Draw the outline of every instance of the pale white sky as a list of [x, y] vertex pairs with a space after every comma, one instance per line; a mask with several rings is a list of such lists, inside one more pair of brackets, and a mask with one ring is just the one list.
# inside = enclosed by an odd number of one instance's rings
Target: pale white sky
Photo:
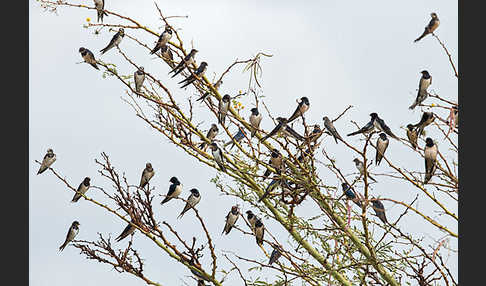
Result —
[[[376, 111], [398, 136], [404, 136], [405, 131], [399, 127], [420, 120], [421, 110], [407, 110], [415, 97], [421, 70], [427, 69], [434, 78], [430, 89], [453, 101], [457, 101], [457, 82], [446, 56], [435, 39], [429, 36], [414, 44], [413, 40], [422, 32], [434, 11], [442, 21], [436, 33], [447, 46], [457, 66], [458, 29], [457, 1], [415, 1], [311, 1], [305, 4], [289, 1], [156, 1], [166, 15], [189, 15], [189, 19], [173, 19], [172, 25], [183, 29], [182, 34], [188, 47], [191, 40], [199, 51], [195, 59], [208, 61], [207, 77], [211, 79], [215, 72], [218, 76], [236, 59], [248, 59], [260, 51], [273, 54], [273, 58], [264, 58], [262, 83], [265, 102], [274, 115], [288, 116], [295, 109], [295, 99], [305, 95], [310, 99], [311, 105], [305, 121], [322, 124], [324, 114], [333, 119], [349, 105], [355, 107], [335, 125], [342, 136], [354, 130], [350, 120], [363, 124], [369, 120], [369, 113]], [[107, 152], [117, 169], [125, 171], [130, 182], [137, 183], [146, 162], [150, 161], [157, 172], [151, 182], [159, 193], [166, 194], [171, 176], [177, 176], [185, 187], [182, 197], [187, 198], [190, 188], [197, 187], [203, 196], [197, 208], [206, 218], [218, 249], [229, 249], [241, 255], [264, 261], [268, 260], [256, 246], [254, 239], [232, 231], [229, 236], [220, 236], [224, 223], [224, 217], [236, 200], [220, 195], [210, 180], [216, 173], [186, 155], [135, 117], [133, 111], [120, 97], [126, 94], [116, 79], [102, 79], [100, 72], [85, 64], [74, 64], [82, 60], [77, 50], [82, 46], [91, 50], [98, 59], [100, 49], [106, 46], [113, 34], [105, 31], [99, 36], [82, 27], [87, 17], [96, 22], [96, 11], [62, 7], [58, 15], [42, 12], [37, 3], [32, 1], [29, 20], [30, 147], [29, 275], [31, 285], [145, 285], [142, 281], [87, 260], [73, 247], [68, 247], [60, 254], [58, 250], [72, 221], [77, 219], [81, 224], [78, 239], [96, 239], [97, 232], [111, 233], [114, 238], [124, 229], [125, 223], [82, 199], [76, 204], [69, 203], [73, 195], [48, 171], [38, 177], [36, 160], [41, 160], [48, 148], [52, 148], [59, 159], [52, 165], [76, 186], [88, 175], [94, 185], [109, 186], [98, 175], [95, 160], [102, 151]], [[189, 270], [159, 253], [137, 233], [134, 240], [146, 261], [147, 276], [163, 285], [183, 285], [182, 279], [192, 285]], [[176, 83], [182, 79], [169, 80], [166, 75], [170, 68], [126, 38], [120, 45], [151, 73], [159, 76], [182, 100], [194, 94], [194, 88], [178, 89]], [[140, 20], [149, 27], [158, 31], [162, 27], [152, 0], [131, 1], [107, 1], [106, 7]], [[169, 221], [188, 239], [200, 235], [200, 227], [189, 213], [179, 220], [175, 218], [184, 206], [179, 200], [157, 208], [161, 219]], [[410, 202], [418, 192], [415, 188], [381, 177], [371, 191], [375, 195]], [[423, 171], [423, 160], [401, 145], [391, 141], [387, 154], [394, 162], [399, 162], [408, 170]], [[413, 214], [401, 220], [400, 227], [408, 233], [422, 233], [428, 240], [444, 236]], [[323, 145], [349, 173], [354, 172], [353, 154], [329, 138]], [[225, 78], [221, 92], [233, 94], [246, 88], [248, 76], [237, 69]], [[100, 58], [115, 63], [120, 72], [132, 75], [134, 69], [123, 63], [114, 49]], [[432, 211], [430, 201], [420, 194], [418, 207], [437, 220], [448, 222]], [[266, 227], [285, 242], [287, 238], [279, 225], [264, 221]], [[402, 209], [385, 202], [388, 217], [394, 219]], [[201, 111], [197, 120], [209, 125], [215, 120], [209, 113]], [[332, 186], [341, 183], [323, 169], [322, 174]], [[457, 276], [457, 255], [450, 254], [450, 264]], [[267, 131], [275, 125], [265, 116], [261, 126]], [[231, 285], [240, 285], [236, 272], [227, 279]], [[275, 271], [266, 271], [262, 279], [274, 281]], [[386, 162], [372, 172], [389, 172]], [[251, 100], [242, 99], [247, 108], [243, 112], [248, 118]], [[103, 197], [93, 189], [87, 194], [96, 199]], [[141, 34], [150, 43], [155, 43], [157, 37]], [[441, 148], [442, 136], [431, 132]], [[457, 249], [457, 239], [450, 239], [450, 246]], [[115, 17], [105, 17], [105, 23], [114, 23]], [[449, 221], [448, 225], [457, 233], [457, 226]], [[348, 141], [361, 146], [357, 138]], [[248, 276], [257, 277], [258, 272], [250, 272]], [[91, 6], [93, 1], [80, 1]], [[450, 207], [457, 213], [457, 206]]]

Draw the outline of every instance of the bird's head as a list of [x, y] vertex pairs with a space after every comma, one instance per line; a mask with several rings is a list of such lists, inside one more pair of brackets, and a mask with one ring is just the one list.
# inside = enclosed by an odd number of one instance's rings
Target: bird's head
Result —
[[231, 213], [235, 215], [239, 213], [239, 209], [237, 205], [233, 206], [232, 205], [231, 212]]
[[434, 12], [433, 12], [429, 15], [431, 15], [431, 17], [435, 19], [436, 17], [437, 19], [437, 14]]
[[200, 65], [202, 66], [200, 67], [207, 67], [208, 66], [207, 62], [203, 61], [203, 63], [202, 61]]
[[85, 48], [84, 47], [80, 47], [79, 50], [80, 54], [81, 53], [85, 51]]
[[198, 50], [196, 49], [191, 49], [190, 53], [194, 55], [194, 54], [198, 52]]
[[218, 147], [216, 143], [214, 142], [212, 142], [209, 146], [212, 151], [214, 151], [218, 149]]
[[83, 181], [85, 185], [88, 185], [90, 182], [90, 177], [85, 177], [84, 181]]
[[225, 102], [229, 102], [231, 98], [232, 97], [228, 94], [225, 94], [222, 99], [224, 103]]
[[190, 190], [191, 194], [192, 194], [196, 196], [197, 196], [199, 195], [199, 191], [196, 189], [194, 188]]
[[304, 96], [305, 97], [301, 97], [301, 103], [304, 103], [308, 105], [309, 103], [309, 99], [308, 98]]
[[387, 140], [387, 138], [386, 134], [382, 132], [382, 133], [379, 134], [379, 137], [383, 140]]
[[179, 181], [174, 175], [172, 178], [171, 176], [170, 182], [174, 184], [178, 184], [179, 182]]
[[258, 108], [255, 107], [250, 110], [252, 112], [252, 116], [253, 115], [257, 116], [259, 113]]
[[275, 119], [279, 122], [285, 122], [288, 120], [286, 118], [282, 117], [278, 117]]
[[423, 76], [429, 76], [429, 74], [427, 70], [422, 70], [421, 73]]
[[329, 118], [326, 116], [324, 116], [323, 119], [323, 121], [329, 121]]
[[218, 129], [217, 125], [213, 123], [211, 126], [212, 129], [217, 132], [218, 130]]
[[409, 124], [406, 126], [408, 130], [413, 131], [414, 127], [414, 125], [413, 124]]
[[252, 211], [251, 210], [247, 210], [249, 211], [246, 211], [247, 217], [249, 219], [253, 217], [254, 215]]
[[343, 190], [347, 190], [349, 187], [350, 186], [346, 183], [344, 181], [341, 185], [343, 189]]
[[49, 148], [48, 150], [47, 148], [47, 153], [53, 153], [53, 149]]
[[374, 119], [378, 117], [378, 114], [374, 112], [370, 114], [371, 118]]
[[355, 158], [354, 157], [353, 162], [355, 162], [355, 164], [359, 164], [360, 162], [361, 161], [357, 158]]
[[119, 33], [122, 35], [124, 35], [124, 29], [123, 28], [119, 28]]
[[140, 66], [139, 69], [139, 71], [144, 71], [144, 67], [142, 66]]
[[72, 224], [72, 226], [76, 226], [76, 227], [80, 225], [81, 224], [77, 221], [74, 221]]
[[428, 147], [432, 147], [434, 144], [433, 140], [429, 137], [427, 137], [426, 140], [426, 146]]
[[150, 162], [147, 162], [146, 165], [147, 170], [148, 169], [152, 169], [152, 166]]
[[278, 157], [280, 154], [279, 150], [274, 148], [272, 151], [271, 156], [274, 158]]

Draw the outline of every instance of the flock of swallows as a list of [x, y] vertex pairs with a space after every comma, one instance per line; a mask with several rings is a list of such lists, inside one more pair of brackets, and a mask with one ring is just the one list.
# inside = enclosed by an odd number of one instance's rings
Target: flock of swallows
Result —
[[[288, 125], [294, 120], [303, 116], [310, 106], [308, 97], [301, 97], [295, 112], [288, 118], [280, 117], [275, 119], [279, 122], [274, 129], [260, 140], [262, 142], [276, 134], [281, 133], [299, 140], [315, 142], [324, 132], [334, 137], [337, 145], [338, 140], [344, 141], [337, 131], [332, 122], [327, 116], [323, 117], [325, 131], [321, 130], [319, 124], [314, 125], [310, 136], [304, 138]], [[376, 143], [376, 165], [379, 165], [389, 144], [388, 136], [400, 140], [374, 111], [370, 121], [360, 129], [347, 135], [351, 136], [359, 134], [370, 136], [376, 128], [380, 133]], [[163, 58], [169, 59], [168, 63], [172, 69], [169, 74], [173, 72], [172, 78], [182, 72], [186, 67], [190, 71], [191, 64], [195, 64], [194, 57], [198, 51], [194, 48], [177, 65], [173, 64], [173, 58], [168, 43], [172, 36], [172, 29], [167, 25], [150, 54], [155, 54], [159, 49]], [[429, 182], [436, 170], [437, 146], [431, 138], [427, 136], [424, 149], [425, 165], [425, 174], [424, 185]], [[434, 112], [424, 112], [419, 123], [407, 125], [407, 136], [412, 147], [416, 150], [418, 137], [422, 135], [424, 128], [435, 120]], [[219, 132], [217, 124], [212, 124], [206, 135], [210, 142], [209, 146], [215, 161], [221, 170], [225, 172], [223, 152], [213, 140]], [[417, 97], [409, 109], [413, 109], [428, 97], [427, 88], [432, 84], [432, 78], [428, 71], [424, 70], [420, 79]], [[257, 244], [263, 245], [264, 226], [261, 220], [252, 211], [247, 210], [247, 218], [255, 235]], [[176, 177], [171, 177], [169, 190], [161, 205], [173, 199], [179, 197], [182, 191], [182, 185]], [[218, 123], [224, 126], [231, 99], [231, 95], [225, 94], [219, 102], [218, 111]], [[286, 169], [281, 153], [277, 149], [273, 149], [268, 163], [279, 174]], [[239, 206], [233, 206], [226, 217], [223, 233], [228, 235], [240, 215]], [[197, 80], [201, 79], [207, 68], [207, 63], [203, 61], [196, 70], [180, 82], [183, 88]], [[201, 198], [199, 191], [193, 188], [184, 208], [178, 217], [182, 217], [186, 212], [197, 205]], [[252, 108], [249, 120], [252, 128], [251, 137], [255, 136], [259, 128], [262, 117], [257, 108]], [[41, 174], [53, 164], [57, 158], [52, 149], [48, 149], [37, 174]], [[342, 183], [342, 189], [347, 198], [362, 208], [362, 200], [347, 183]], [[151, 164], [147, 162], [142, 174], [139, 187], [144, 188], [155, 174]], [[431, 13], [432, 18], [422, 34], [414, 42], [418, 41], [435, 30], [439, 25], [439, 20], [436, 13]], [[79, 230], [79, 221], [74, 221], [71, 226], [64, 242], [59, 248], [61, 252], [67, 244], [74, 239]], [[124, 29], [120, 28], [106, 47], [99, 51], [103, 54], [119, 44], [124, 36]], [[372, 198], [371, 201], [376, 214], [384, 223], [388, 223], [385, 214], [384, 206], [379, 199]], [[135, 90], [139, 94], [145, 78], [144, 68], [140, 66], [134, 74]], [[97, 62], [92, 52], [82, 46], [79, 51], [85, 62], [98, 69]], [[86, 177], [79, 186], [71, 202], [77, 202], [90, 186], [90, 178]], [[98, 16], [98, 23], [107, 14], [104, 10], [104, 0], [94, 0]], [[271, 243], [274, 249], [271, 255], [269, 264], [274, 263], [281, 256], [282, 248], [277, 244]], [[259, 202], [269, 195], [272, 186], [280, 184], [289, 187], [284, 179], [274, 179], [269, 185]], [[233, 136], [232, 140], [224, 145], [232, 144], [231, 148], [245, 137], [245, 131], [240, 127], [237, 134]], [[134, 232], [136, 228], [129, 223], [115, 241], [120, 241]], [[365, 167], [363, 162], [355, 157], [354, 162], [361, 175], [364, 175]], [[458, 108], [454, 105], [455, 127], [458, 123]], [[208, 145], [204, 141], [199, 146], [204, 152]], [[272, 172], [268, 167], [263, 177], [267, 178]], [[209, 95], [207, 93], [197, 100], [203, 100]], [[297, 160], [302, 161], [305, 157], [301, 155]], [[219, 88], [220, 81], [215, 84], [215, 88]], [[375, 182], [374, 178], [367, 174], [368, 178]]]

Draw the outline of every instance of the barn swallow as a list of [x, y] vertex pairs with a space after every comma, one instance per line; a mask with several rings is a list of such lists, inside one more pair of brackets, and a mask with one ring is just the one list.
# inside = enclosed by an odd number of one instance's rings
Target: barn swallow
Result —
[[56, 156], [51, 148], [50, 147], [47, 151], [47, 152], [44, 157], [40, 167], [36, 175], [41, 174], [51, 166], [56, 160]]
[[80, 194], [85, 194], [89, 188], [90, 186], [90, 179], [89, 177], [85, 177], [85, 178], [80, 184], [78, 187], [77, 191], [73, 197], [71, 202], [76, 202], [83, 196]]
[[152, 54], [156, 53], [156, 52], [167, 44], [172, 36], [172, 31], [170, 27], [166, 25], [164, 32], [161, 33], [155, 46], [150, 52], [150, 54]]
[[255, 226], [254, 231], [256, 239], [257, 244], [262, 245], [263, 245], [264, 230], [264, 226], [261, 220], [259, 219], [257, 219], [255, 223]]
[[378, 117], [377, 113], [370, 113], [371, 119], [367, 124], [357, 131], [347, 134], [347, 136], [351, 136], [362, 133], [367, 135], [373, 131], [375, 127], [375, 121]]
[[140, 66], [138, 70], [134, 72], [135, 89], [137, 93], [139, 93], [145, 79], [144, 67]]
[[240, 143], [245, 136], [246, 134], [242, 127], [239, 127], [238, 125], [238, 132], [231, 138], [234, 139], [224, 144], [226, 145], [223, 146], [226, 146], [232, 143], [231, 147], [230, 148], [231, 150], [234, 146], [235, 144], [234, 140], [235, 141], [238, 143]]
[[409, 109], [413, 110], [416, 106], [420, 104], [427, 98], [428, 94], [427, 90], [428, 88], [432, 83], [432, 78], [428, 71], [424, 70], [420, 72], [422, 73], [422, 76], [419, 82], [419, 87], [417, 96], [414, 102], [409, 108]]
[[169, 73], [174, 72], [174, 73], [172, 76], [172, 78], [176, 76], [178, 74], [183, 71], [185, 67], [188, 67], [188, 69], [193, 62], [194, 64], [194, 57], [198, 50], [194, 49], [192, 49], [189, 54], [187, 54], [184, 58], [176, 67], [172, 69]]
[[80, 47], [79, 50], [80, 53], [84, 61], [84, 62], [88, 63], [98, 70], [99, 70], [98, 65], [97, 67], [97, 62], [95, 58], [93, 53], [89, 50], [83, 47]]
[[190, 190], [191, 193], [187, 200], [186, 204], [183, 210], [178, 217], [179, 218], [180, 218], [190, 209], [194, 207], [194, 206], [198, 204], [201, 198], [199, 191], [196, 189], [194, 188]]
[[424, 149], [425, 165], [425, 175], [424, 184], [427, 184], [430, 180], [434, 174], [436, 170], [436, 160], [438, 152], [438, 148], [437, 146], [429, 136], [427, 139], [426, 137], [426, 144]]
[[224, 125], [226, 116], [229, 109], [230, 103], [231, 98], [229, 94], [225, 94], [222, 98], [219, 103], [218, 112], [218, 122], [222, 125]]
[[315, 124], [313, 127], [312, 131], [311, 131], [309, 136], [307, 137], [310, 142], [314, 142], [318, 140], [323, 133], [323, 132], [320, 127], [319, 124]]
[[[203, 95], [196, 100], [197, 101], [204, 101], [204, 99], [205, 99], [209, 96], [210, 92], [211, 91], [206, 91]], [[220, 85], [223, 83], [222, 80], [217, 81], [215, 84], [213, 84], [214, 89], [218, 90]]]
[[163, 204], [167, 202], [173, 198], [175, 198], [179, 196], [182, 190], [182, 186], [179, 180], [175, 177], [171, 177], [170, 181], [171, 183], [170, 187], [169, 185], [169, 190], [166, 196], [162, 202], [160, 203]]
[[269, 262], [268, 264], [271, 265], [277, 261], [281, 256], [283, 251], [281, 247], [278, 245], [272, 242], [273, 250], [270, 257]]
[[119, 28], [119, 30], [112, 38], [110, 42], [106, 47], [99, 51], [103, 54], [114, 47], [119, 45], [125, 34], [124, 35], [124, 30], [123, 28]]
[[457, 120], [459, 119], [458, 116], [458, 106], [453, 106], [454, 120], [455, 127], [458, 128], [459, 121]]
[[386, 135], [385, 133], [380, 133], [376, 143], [376, 156], [375, 161], [376, 165], [379, 165], [389, 144], [389, 140]]
[[[355, 163], [356, 167], [359, 171], [361, 175], [364, 175], [364, 163], [357, 158], [353, 159], [353, 160]], [[375, 182], [377, 182], [374, 178], [369, 175], [369, 172], [367, 176], [367, 177]]]
[[227, 215], [225, 225], [222, 234], [229, 234], [229, 233], [236, 222], [240, 214], [239, 211], [238, 206], [232, 206], [231, 210], [230, 211]]
[[331, 120], [326, 116], [324, 117], [323, 118], [325, 128], [329, 131], [334, 138], [336, 142], [336, 144], [338, 143], [337, 139], [343, 141], [342, 137], [339, 134], [333, 124]]
[[421, 36], [414, 40], [414, 43], [420, 40], [428, 34], [432, 33], [436, 30], [440, 23], [439, 19], [436, 13], [432, 13], [430, 14], [432, 18], [427, 26], [426, 26], [424, 31]]
[[[206, 135], [206, 138], [210, 141], [211, 141], [215, 138], [219, 131], [219, 130], [216, 124], [212, 124], [210, 129], [208, 131]], [[206, 142], [204, 142], [199, 145], [199, 148], [204, 151], [207, 149], [207, 145]]]
[[399, 138], [393, 134], [390, 128], [385, 124], [384, 120], [379, 117], [375, 112], [376, 116], [374, 122], [373, 122], [377, 130], [384, 132], [391, 137], [397, 140], [399, 140]]
[[257, 219], [256, 215], [253, 214], [251, 210], [247, 210], [249, 211], [246, 211], [247, 215], [247, 219], [250, 224], [252, 230], [252, 232], [255, 227], [255, 222], [256, 224]]
[[268, 138], [276, 134], [281, 131], [285, 130], [287, 126], [287, 119], [282, 117], [278, 117], [275, 119], [279, 122], [274, 129], [260, 140], [262, 142], [263, 142]]
[[407, 126], [407, 136], [414, 150], [416, 150], [417, 146], [418, 146], [417, 144], [418, 136], [417, 131], [414, 126], [415, 125], [409, 124]]
[[[279, 151], [279, 150], [274, 148], [271, 153], [271, 156], [269, 160], [268, 164], [274, 168], [278, 174], [280, 174], [283, 164], [282, 165], [283, 160], [282, 155]], [[266, 177], [268, 177], [271, 173], [270, 168], [269, 170], [268, 167], [263, 176]]]
[[139, 186], [140, 188], [144, 188], [148, 183], [155, 173], [152, 167], [151, 163], [146, 163], [146, 166], [142, 173], [142, 174]]
[[251, 114], [249, 120], [252, 127], [251, 136], [253, 138], [258, 130], [262, 119], [262, 116], [258, 109], [256, 107], [251, 109]]
[[[137, 228], [131, 224], [129, 223], [124, 229], [120, 235], [114, 240], [117, 242], [118, 242], [122, 240], [133, 233], [134, 233]], [[133, 219], [132, 222], [133, 223], [134, 223]]]
[[372, 205], [372, 207], [375, 211], [376, 216], [378, 216], [380, 220], [386, 224], [387, 222], [388, 224], [387, 219], [385, 213], [384, 205], [383, 204], [380, 200], [376, 199], [371, 199]]
[[305, 141], [304, 140], [306, 139], [291, 127], [287, 125], [287, 127], [286, 125], [284, 130], [283, 128], [282, 135], [287, 137], [289, 136], [295, 138], [297, 140]]
[[347, 198], [348, 199], [352, 201], [357, 205], [360, 207], [362, 206], [361, 200], [353, 190], [347, 183], [342, 183], [342, 187], [343, 191]]
[[97, 22], [103, 22], [103, 16], [108, 16], [108, 15], [104, 10], [104, 0], [94, 0], [95, 7], [97, 11]]
[[215, 142], [212, 142], [209, 147], [210, 147], [213, 156], [216, 162], [223, 172], [226, 172], [226, 169], [224, 165], [224, 157], [222, 152]]
[[259, 202], [260, 202], [269, 195], [272, 190], [276, 187], [281, 184], [281, 182], [286, 179], [282, 179], [278, 178], [277, 179], [273, 179], [269, 184], [266, 189], [264, 193], [260, 198], [258, 201]]
[[162, 57], [172, 69], [173, 67], [174, 69], [175, 65], [173, 61], [173, 55], [171, 51], [171, 50], [168, 45], [165, 45], [160, 48], [160, 53]]
[[205, 72], [207, 69], [207, 63], [203, 61], [193, 74], [189, 75], [188, 77], [183, 80], [179, 82], [179, 84], [184, 83], [181, 87], [182, 88], [183, 88], [194, 82], [196, 79], [201, 78], [204, 76]]
[[302, 97], [299, 102], [297, 107], [293, 114], [288, 118], [288, 123], [292, 122], [294, 120], [300, 116], [304, 116], [302, 115], [309, 109], [310, 103], [307, 97]]
[[413, 126], [416, 127], [418, 136], [421, 136], [425, 127], [431, 124], [435, 119], [434, 113], [432, 112], [424, 112], [422, 115], [421, 119], [418, 123]]
[[63, 244], [59, 247], [59, 251], [63, 251], [63, 250], [67, 245], [70, 242], [75, 238], [79, 231], [79, 227], [80, 223], [78, 221], [74, 221], [71, 225], [66, 236], [66, 238]]

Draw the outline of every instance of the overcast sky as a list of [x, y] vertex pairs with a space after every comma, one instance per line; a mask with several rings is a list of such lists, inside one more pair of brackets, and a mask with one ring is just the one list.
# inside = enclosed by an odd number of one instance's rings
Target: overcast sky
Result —
[[[457, 1], [412, 1], [309, 1], [305, 5], [292, 1], [156, 1], [165, 15], [189, 15], [189, 19], [173, 19], [172, 25], [180, 29], [187, 48], [192, 40], [199, 52], [195, 60], [208, 62], [207, 77], [219, 76], [236, 58], [248, 59], [260, 51], [274, 55], [262, 60], [263, 74], [261, 80], [266, 103], [274, 115], [288, 116], [294, 109], [296, 99], [307, 95], [312, 105], [306, 116], [306, 122], [322, 124], [324, 114], [333, 119], [349, 105], [355, 106], [336, 125], [342, 136], [354, 130], [350, 120], [363, 124], [369, 120], [369, 113], [376, 112], [384, 119], [396, 134], [403, 137], [406, 132], [399, 127], [420, 121], [421, 109], [407, 110], [415, 98], [421, 70], [427, 69], [433, 77], [433, 83], [429, 89], [457, 103], [457, 82], [446, 56], [436, 40], [429, 35], [417, 43], [413, 43], [430, 19], [430, 12], [436, 12], [442, 22], [436, 33], [447, 46], [457, 66], [458, 29]], [[187, 198], [189, 188], [196, 187], [202, 192], [202, 199], [197, 208], [210, 223], [209, 227], [218, 249], [232, 249], [235, 253], [266, 262], [264, 254], [256, 246], [254, 239], [234, 232], [227, 236], [220, 236], [224, 223], [224, 217], [236, 200], [220, 195], [210, 180], [217, 172], [187, 156], [137, 118], [131, 108], [120, 97], [125, 96], [124, 89], [116, 79], [102, 79], [100, 72], [85, 64], [75, 64], [82, 60], [78, 50], [83, 45], [102, 60], [115, 63], [121, 73], [133, 75], [134, 70], [113, 50], [100, 57], [99, 50], [106, 46], [114, 33], [104, 30], [99, 36], [82, 27], [88, 17], [96, 22], [96, 11], [62, 7], [57, 15], [43, 12], [36, 2], [31, 1], [30, 13], [29, 52], [29, 159], [30, 163], [29, 218], [29, 273], [31, 285], [146, 285], [129, 274], [120, 274], [106, 266], [84, 259], [73, 246], [57, 252], [72, 221], [77, 220], [81, 223], [78, 239], [94, 240], [99, 232], [116, 236], [126, 227], [119, 219], [82, 199], [76, 204], [69, 203], [73, 194], [48, 171], [37, 176], [38, 165], [33, 160], [42, 160], [47, 149], [52, 147], [58, 158], [53, 166], [76, 187], [88, 175], [93, 185], [108, 186], [98, 175], [94, 159], [106, 152], [118, 170], [123, 170], [131, 183], [137, 184], [146, 162], [151, 161], [156, 173], [152, 181], [157, 193], [166, 194], [171, 176], [177, 176], [184, 185], [182, 197]], [[182, 280], [191, 283], [188, 269], [159, 253], [154, 246], [137, 233], [134, 240], [146, 261], [147, 276], [163, 285], [183, 285]], [[175, 81], [166, 77], [169, 67], [126, 38], [120, 45], [148, 71], [160, 77], [182, 101], [196, 93], [193, 86], [181, 91]], [[162, 26], [152, 0], [106, 2], [106, 8], [130, 16], [156, 31], [160, 31]], [[174, 219], [184, 206], [182, 200], [155, 207], [161, 218], [171, 223], [188, 239], [200, 232], [196, 219], [189, 213], [179, 220]], [[382, 176], [373, 188], [373, 195], [409, 202], [419, 193], [408, 184], [399, 184]], [[391, 141], [387, 156], [409, 170], [423, 171], [423, 160], [402, 145]], [[428, 239], [444, 236], [414, 214], [401, 220], [400, 227], [410, 233], [420, 233]], [[332, 140], [326, 140], [323, 145], [346, 169], [347, 174], [354, 172], [353, 154]], [[238, 68], [225, 78], [221, 92], [233, 94], [247, 87], [248, 76]], [[418, 207], [434, 218], [446, 222], [457, 233], [457, 226], [432, 211], [429, 199], [420, 194]], [[400, 214], [401, 208], [386, 203], [388, 217], [393, 219]], [[201, 111], [198, 122], [204, 121], [207, 126], [216, 120], [210, 114]], [[457, 255], [451, 253], [449, 263], [457, 278]], [[275, 234], [283, 234], [281, 226], [267, 222], [266, 226]], [[267, 131], [275, 125], [265, 116], [261, 127]], [[237, 274], [228, 277], [229, 285], [240, 285]], [[385, 162], [372, 172], [382, 173], [390, 170]], [[144, 33], [142, 38], [152, 45], [157, 38]], [[252, 100], [242, 99], [247, 108], [243, 112], [247, 118]], [[274, 281], [275, 272], [267, 271], [263, 279]], [[102, 195], [91, 189], [87, 195], [100, 200]], [[337, 186], [340, 182], [328, 174], [329, 184]], [[441, 148], [443, 137], [431, 132]], [[105, 17], [105, 23], [116, 23], [117, 17]], [[450, 239], [450, 246], [457, 249], [457, 239]], [[361, 146], [357, 138], [348, 141]], [[259, 273], [251, 272], [248, 276], [257, 277]], [[80, 1], [91, 6], [93, 1]], [[450, 208], [457, 214], [457, 205]], [[127, 240], [118, 243], [125, 247]], [[242, 204], [243, 212], [248, 205]], [[284, 244], [288, 237], [282, 236]]]

